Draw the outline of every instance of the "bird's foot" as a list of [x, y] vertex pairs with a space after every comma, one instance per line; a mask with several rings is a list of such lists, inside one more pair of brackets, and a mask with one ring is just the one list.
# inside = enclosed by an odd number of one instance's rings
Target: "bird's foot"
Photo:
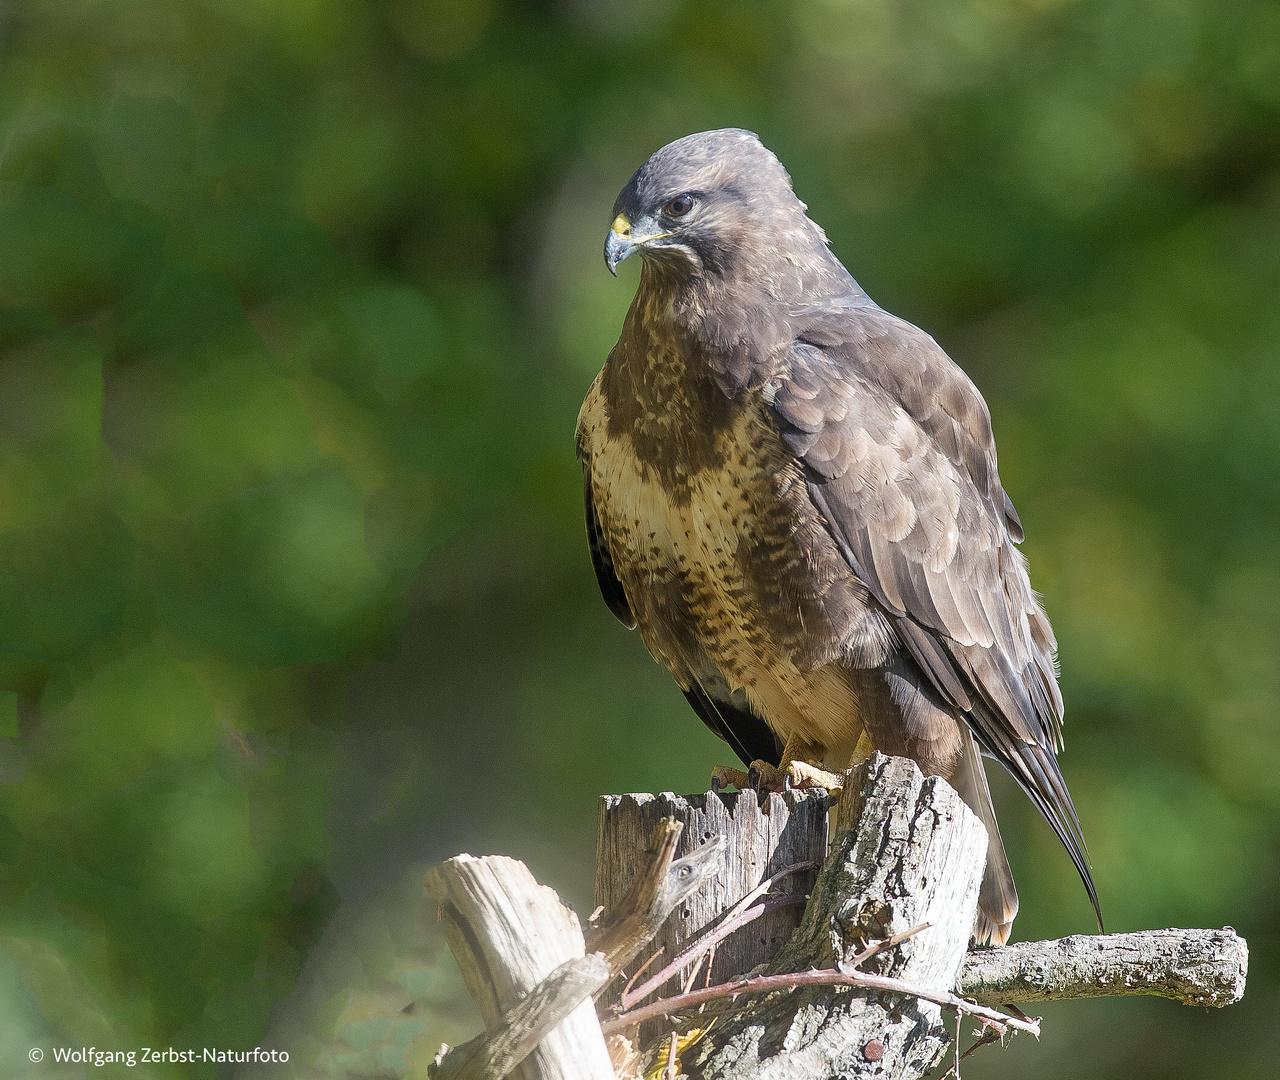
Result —
[[780, 792], [791, 787], [791, 774], [786, 766], [775, 766], [764, 760], [758, 759], [753, 761], [748, 771], [748, 775], [750, 787], [762, 795], [772, 792]]
[[790, 787], [803, 789], [822, 788], [832, 792], [837, 791], [843, 787], [846, 774], [841, 772], [832, 772], [802, 760], [794, 760], [789, 762], [783, 771], [787, 773]]
[[717, 792], [726, 787], [735, 787], [742, 791], [750, 788], [750, 779], [748, 773], [735, 768], [724, 766], [717, 766], [712, 770], [711, 779], [712, 789]]
[[712, 770], [712, 786], [717, 791], [724, 787], [733, 786], [741, 790], [751, 789], [763, 794], [790, 789], [824, 788], [833, 791], [840, 789], [845, 781], [842, 773], [833, 773], [804, 761], [793, 760], [782, 766], [775, 766], [760, 758], [752, 763], [748, 772], [725, 766], [719, 766]]

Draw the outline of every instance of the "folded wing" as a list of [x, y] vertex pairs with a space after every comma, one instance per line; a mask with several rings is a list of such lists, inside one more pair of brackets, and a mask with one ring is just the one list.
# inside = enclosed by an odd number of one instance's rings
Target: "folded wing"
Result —
[[1096, 912], [1099, 908], [1077, 816], [1054, 755], [1061, 746], [1062, 699], [1057, 685], [1054, 637], [1014, 543], [1022, 538], [1021, 524], [999, 481], [989, 413], [975, 386], [928, 335], [874, 305], [833, 305], [797, 319], [798, 336], [773, 387], [771, 408], [781, 436], [805, 467], [808, 491], [850, 567], [884, 609], [901, 642], [943, 698], [963, 716], [982, 749], [1003, 762], [1055, 831], [1076, 865]]

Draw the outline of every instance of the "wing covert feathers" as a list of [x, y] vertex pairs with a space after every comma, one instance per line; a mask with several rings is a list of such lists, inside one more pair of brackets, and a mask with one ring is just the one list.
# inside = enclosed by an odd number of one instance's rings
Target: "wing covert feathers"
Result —
[[[870, 304], [836, 304], [810, 317], [771, 383], [771, 408], [781, 437], [804, 465], [809, 494], [848, 565], [884, 609], [901, 642], [940, 694], [963, 716], [982, 747], [1006, 766], [1058, 835], [1080, 873], [1096, 913], [1098, 905], [1078, 818], [1054, 755], [1061, 745], [1062, 699], [1057, 685], [1056, 642], [1014, 543], [1022, 538], [1021, 522], [1000, 483], [989, 413], [975, 386], [926, 333]], [[967, 775], [975, 800], [981, 804], [986, 777]], [[992, 917], [1002, 891], [988, 894]], [[993, 936], [1005, 920], [990, 917]]]

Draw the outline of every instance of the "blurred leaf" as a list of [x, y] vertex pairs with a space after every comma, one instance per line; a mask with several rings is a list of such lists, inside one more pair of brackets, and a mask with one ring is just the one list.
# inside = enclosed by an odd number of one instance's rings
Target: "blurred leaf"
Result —
[[345, 298], [340, 307], [351, 322], [364, 347], [367, 359], [377, 364], [390, 374], [400, 378], [416, 378], [428, 374], [438, 361], [443, 345], [441, 328], [438, 316], [428, 301], [415, 289], [385, 284]]
[[[1225, 1019], [1169, 1010], [1063, 1013], [1060, 1042], [1022, 1070], [1046, 1076], [1266, 1075], [1279, 938], [1268, 900], [1280, 883], [1280, 592], [1280, 56], [1274, 0], [1134, 5], [1112, 0], [660, 0], [500, 5], [487, 0], [233, 0], [22, 0], [5, 8], [0, 90], [0, 857], [0, 1052], [17, 1061], [38, 1041], [291, 1047], [297, 1076], [419, 1076], [441, 1040], [460, 1042], [480, 1023], [418, 905], [421, 865], [463, 849], [513, 851], [589, 911], [593, 801], [600, 790], [697, 789], [725, 749], [689, 713], [670, 679], [599, 603], [583, 543], [573, 418], [634, 294], [634, 263], [614, 281], [599, 260], [615, 194], [648, 152], [692, 129], [749, 126], [778, 152], [837, 253], [879, 303], [926, 328], [973, 376], [992, 407], [1004, 479], [1027, 527], [1026, 552], [1062, 645], [1068, 772], [1092, 847], [1105, 909], [1113, 923], [1232, 921], [1253, 946], [1250, 996]], [[1000, 809], [1023, 900], [1018, 933], [1088, 929], [1086, 905], [1059, 846], [1019, 796]], [[486, 796], [459, 816], [457, 790], [480, 781]], [[217, 1066], [194, 1065], [157, 1074], [223, 1078]]]

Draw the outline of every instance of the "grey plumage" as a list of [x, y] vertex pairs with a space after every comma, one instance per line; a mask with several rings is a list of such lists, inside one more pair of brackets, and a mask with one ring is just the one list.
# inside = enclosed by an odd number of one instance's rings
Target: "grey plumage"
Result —
[[1016, 547], [1023, 529], [999, 479], [989, 412], [976, 387], [925, 332], [875, 306], [831, 252], [776, 158], [750, 133], [730, 129], [689, 136], [654, 153], [620, 194], [606, 255], [611, 267], [636, 249], [644, 260], [640, 286], [618, 343], [584, 403], [578, 431], [593, 559], [608, 605], [670, 669], [698, 714], [743, 756], [769, 748], [765, 730], [832, 767], [842, 767], [864, 734], [878, 750], [914, 757], [926, 772], [948, 777], [987, 825], [991, 840], [977, 935], [1004, 941], [1018, 904], [977, 748], [1006, 765], [1064, 843], [1098, 909], [1076, 813], [1057, 765], [1062, 713], [1053, 634]]

